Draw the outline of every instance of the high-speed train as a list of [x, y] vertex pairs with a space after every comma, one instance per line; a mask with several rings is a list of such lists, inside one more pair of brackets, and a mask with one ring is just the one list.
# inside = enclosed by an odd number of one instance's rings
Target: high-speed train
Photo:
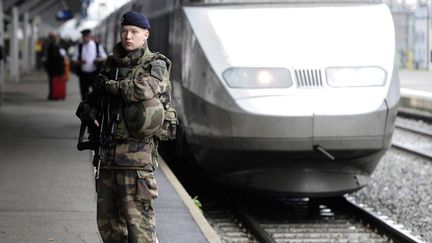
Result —
[[160, 0], [137, 0], [129, 3], [108, 17], [95, 31], [105, 47], [111, 48], [119, 39], [119, 24], [121, 15], [127, 11], [140, 11], [150, 18], [151, 27], [149, 44], [152, 50], [166, 54], [173, 63], [171, 76], [173, 89], [172, 98], [180, 120], [178, 147], [189, 149], [198, 163], [213, 181], [229, 186], [260, 191], [308, 196], [334, 196], [357, 190], [366, 185], [378, 162], [390, 145], [400, 95], [398, 74], [395, 62], [395, 39], [394, 26], [391, 13], [386, 5], [380, 1], [339, 1], [287, 0], [283, 1], [199, 0], [192, 1]]

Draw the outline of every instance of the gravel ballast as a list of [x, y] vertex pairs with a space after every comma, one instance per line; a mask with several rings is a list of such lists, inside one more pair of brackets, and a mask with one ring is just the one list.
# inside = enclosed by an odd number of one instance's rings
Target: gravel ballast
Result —
[[[370, 181], [366, 187], [352, 194], [357, 202], [365, 204], [375, 212], [386, 216], [398, 224], [402, 225], [414, 235], [419, 236], [427, 242], [432, 242], [432, 162], [422, 158], [394, 149], [390, 149], [382, 158], [372, 176]], [[406, 140], [416, 141], [411, 137], [397, 135], [393, 137], [393, 141]]]

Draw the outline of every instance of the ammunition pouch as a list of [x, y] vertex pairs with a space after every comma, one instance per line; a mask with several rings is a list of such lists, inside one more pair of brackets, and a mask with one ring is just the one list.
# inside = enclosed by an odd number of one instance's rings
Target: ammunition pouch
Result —
[[164, 112], [164, 120], [160, 130], [156, 133], [156, 135], [161, 141], [174, 140], [176, 137], [176, 130], [178, 122], [177, 121], [177, 117], [176, 110], [172, 107], [168, 107]]
[[156, 134], [161, 127], [164, 121], [164, 109], [160, 101], [156, 98], [152, 98], [147, 100], [138, 102], [132, 102], [125, 105], [124, 110], [124, 117], [126, 125], [128, 131], [131, 136], [139, 139], [143, 139], [151, 136]]
[[156, 180], [153, 172], [149, 172], [142, 170], [137, 170], [137, 181], [136, 179], [137, 187], [135, 197], [135, 201], [144, 201], [142, 202], [150, 201], [158, 197], [158, 190]]

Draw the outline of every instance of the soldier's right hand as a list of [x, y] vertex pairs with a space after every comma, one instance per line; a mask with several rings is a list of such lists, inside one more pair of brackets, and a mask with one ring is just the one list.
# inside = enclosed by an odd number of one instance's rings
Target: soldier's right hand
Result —
[[86, 122], [90, 123], [88, 124], [93, 124], [99, 127], [99, 122], [98, 124], [97, 118], [96, 116], [97, 112], [96, 108], [92, 107], [89, 108], [84, 111], [85, 112], [84, 116], [86, 117]]
[[76, 113], [83, 123], [85, 123], [89, 125], [93, 124], [98, 127], [99, 125], [99, 123], [97, 119], [98, 110], [94, 107], [89, 106], [88, 104], [83, 104], [85, 105], [80, 105]]

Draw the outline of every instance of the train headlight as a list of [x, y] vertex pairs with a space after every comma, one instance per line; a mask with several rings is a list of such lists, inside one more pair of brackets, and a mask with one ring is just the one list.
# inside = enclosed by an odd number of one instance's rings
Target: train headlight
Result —
[[289, 70], [284, 68], [229, 68], [223, 72], [223, 77], [228, 85], [232, 88], [288, 88], [292, 86], [293, 82]]
[[385, 83], [387, 74], [385, 70], [380, 67], [330, 67], [326, 69], [327, 82], [330, 86], [337, 87], [349, 87], [372, 86], [383, 86]]

